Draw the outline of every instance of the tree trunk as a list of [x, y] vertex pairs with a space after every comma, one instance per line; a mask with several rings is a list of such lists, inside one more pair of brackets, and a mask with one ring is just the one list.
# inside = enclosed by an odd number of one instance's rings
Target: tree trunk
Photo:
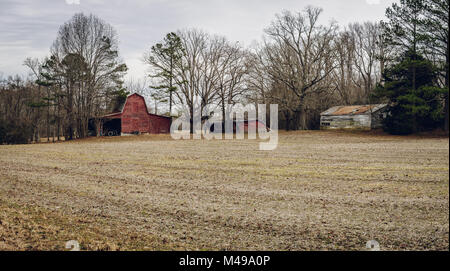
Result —
[[[449, 95], [448, 92], [445, 96], [445, 107], [444, 105], [445, 120], [444, 129], [447, 134], [449, 133]], [[447, 88], [448, 90], [448, 85]]]
[[171, 56], [170, 63], [170, 73], [169, 90], [169, 116], [172, 116], [172, 106], [173, 100], [172, 100], [173, 95], [172, 91], [173, 93], [172, 87], [173, 89], [173, 56]]
[[40, 140], [39, 130], [39, 126], [36, 126], [34, 136], [34, 140], [35, 142], [39, 142]]
[[[40, 105], [37, 109], [37, 116], [36, 116], [34, 125], [35, 127], [34, 138], [35, 142], [39, 142], [40, 140], [40, 135], [39, 124], [41, 117], [41, 107]], [[38, 85], [38, 100], [41, 101], [41, 85]]]
[[172, 95], [173, 95], [172, 93], [172, 89], [170, 92], [169, 101], [170, 99], [169, 103], [170, 101], [169, 110], [169, 116], [172, 116], [172, 98], [173, 100]]
[[[46, 126], [47, 134], [47, 142], [50, 142], [50, 129], [49, 125], [50, 109], [50, 96], [49, 91], [48, 91], [47, 104], [47, 115], [46, 124], [47, 128]], [[48, 87], [47, 89], [48, 90]]]
[[75, 135], [75, 122], [72, 114], [70, 112], [69, 117], [69, 124], [67, 132], [67, 139], [65, 140], [73, 140]]
[[58, 100], [57, 105], [57, 141], [60, 141], [60, 135], [61, 125], [60, 108], [60, 97], [58, 94], [57, 102]]
[[[447, 92], [446, 94], [445, 97], [445, 103], [444, 110], [445, 118], [444, 129], [448, 135], [449, 131], [449, 93]], [[445, 77], [445, 86], [449, 91], [449, 67], [450, 69], [449, 63], [449, 59], [448, 42], [447, 44], [446, 63], [445, 70], [446, 68]]]
[[96, 137], [99, 137], [101, 133], [101, 124], [102, 120], [97, 118], [94, 121], [95, 125], [94, 125], [95, 127]]
[[290, 131], [290, 113], [287, 109], [285, 112], [285, 129], [286, 131]]
[[306, 111], [304, 106], [302, 102], [298, 107], [296, 111], [297, 116], [297, 120], [296, 127], [298, 130], [307, 130], [307, 126], [306, 124], [307, 120]]
[[76, 127], [77, 125], [75, 117], [74, 101], [75, 97], [74, 92], [74, 88], [75, 83], [72, 78], [72, 80], [68, 82], [67, 101], [67, 109], [68, 125], [67, 129], [66, 140], [73, 140], [75, 136]]
[[222, 134], [225, 134], [225, 121], [226, 117], [225, 104], [225, 97], [222, 97], [221, 101], [222, 105]]
[[194, 122], [194, 115], [193, 106], [191, 106], [189, 110], [190, 110], [190, 134], [194, 134], [194, 126], [193, 128]]

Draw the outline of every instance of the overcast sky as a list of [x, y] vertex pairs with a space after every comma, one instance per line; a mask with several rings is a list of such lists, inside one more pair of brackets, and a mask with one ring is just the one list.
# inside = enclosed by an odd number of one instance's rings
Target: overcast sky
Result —
[[128, 78], [139, 79], [145, 77], [146, 67], [141, 61], [143, 53], [153, 44], [161, 40], [166, 33], [184, 28], [196, 27], [211, 33], [224, 35], [232, 41], [238, 41], [246, 46], [255, 41], [261, 40], [263, 29], [267, 27], [273, 19], [275, 14], [283, 10], [300, 11], [309, 5], [318, 6], [324, 9], [321, 19], [321, 23], [327, 23], [333, 19], [343, 26], [353, 22], [376, 21], [383, 19], [386, 7], [390, 6], [395, 0], [210, 0], [0, 0], [0, 75], [6, 76], [15, 74], [26, 75], [28, 70], [21, 64], [26, 57], [35, 57], [42, 58], [48, 55], [49, 49], [61, 24], [70, 19], [73, 14], [78, 12], [91, 13], [95, 14], [115, 27], [119, 36], [121, 56], [129, 67]]

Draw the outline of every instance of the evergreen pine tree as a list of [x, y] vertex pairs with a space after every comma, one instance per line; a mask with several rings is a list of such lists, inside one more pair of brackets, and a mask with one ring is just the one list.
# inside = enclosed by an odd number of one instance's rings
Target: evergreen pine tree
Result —
[[441, 101], [440, 97], [447, 92], [445, 89], [436, 86], [437, 71], [433, 64], [420, 55], [416, 54], [412, 50], [408, 50], [397, 58], [397, 63], [386, 69], [383, 75], [383, 82], [376, 88], [374, 96], [381, 101], [386, 101], [389, 103], [388, 114], [385, 120], [384, 125], [386, 131], [393, 134], [407, 134], [434, 129], [443, 124], [443, 115]]

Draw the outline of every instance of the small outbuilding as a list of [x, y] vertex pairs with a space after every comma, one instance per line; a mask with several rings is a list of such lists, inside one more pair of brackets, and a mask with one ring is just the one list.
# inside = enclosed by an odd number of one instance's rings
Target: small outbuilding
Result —
[[372, 105], [342, 106], [336, 106], [329, 109], [321, 113], [321, 121], [320, 125], [321, 129], [376, 129], [382, 127], [382, 122], [386, 115], [387, 104], [374, 104]]
[[136, 93], [127, 97], [127, 99], [120, 112], [112, 113], [101, 117], [101, 126], [100, 130], [102, 135], [110, 135], [137, 134], [148, 133], [153, 134], [166, 133], [170, 133], [171, 117], [162, 116], [149, 113], [144, 97]]

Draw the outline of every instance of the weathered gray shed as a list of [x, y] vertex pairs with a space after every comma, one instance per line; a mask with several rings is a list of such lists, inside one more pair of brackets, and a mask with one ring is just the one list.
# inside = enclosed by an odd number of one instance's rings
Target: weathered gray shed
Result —
[[387, 104], [376, 104], [372, 105], [343, 106], [336, 106], [329, 109], [321, 114], [321, 121], [320, 125], [321, 129], [374, 129], [382, 127], [382, 121], [386, 116], [386, 112]]

